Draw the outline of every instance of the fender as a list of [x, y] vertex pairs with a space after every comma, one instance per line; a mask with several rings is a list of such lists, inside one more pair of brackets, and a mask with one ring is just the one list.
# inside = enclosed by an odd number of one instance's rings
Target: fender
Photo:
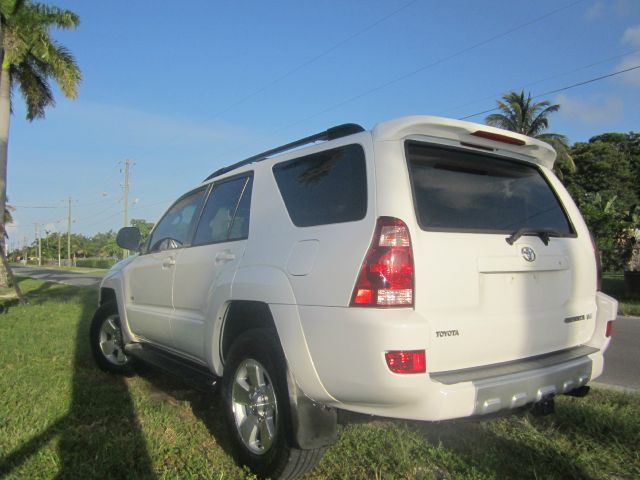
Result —
[[138, 255], [132, 255], [113, 266], [107, 273], [100, 284], [99, 297], [99, 303], [102, 304], [102, 293], [103, 289], [109, 289], [115, 292], [116, 299], [120, 320], [124, 343], [138, 342], [137, 337], [133, 334], [129, 326], [125, 305], [127, 298], [123, 272], [128, 264], [132, 262]]
[[220, 350], [220, 336], [223, 330], [223, 320], [230, 300], [243, 300], [263, 302], [269, 306], [289, 369], [295, 381], [308, 397], [318, 402], [324, 403], [336, 401], [324, 388], [313, 364], [301, 324], [294, 294], [287, 275], [280, 269], [267, 266], [248, 266], [239, 268], [235, 273], [229, 297], [228, 282], [224, 289], [222, 283], [212, 291], [210, 314], [214, 320], [211, 324], [211, 332], [207, 332], [213, 340], [207, 348], [211, 350], [206, 353], [215, 373], [221, 376], [223, 372]]

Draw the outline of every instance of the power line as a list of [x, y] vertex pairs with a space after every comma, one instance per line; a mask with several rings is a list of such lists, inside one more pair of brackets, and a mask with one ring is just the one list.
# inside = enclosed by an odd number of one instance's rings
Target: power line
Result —
[[474, 50], [529, 26], [539, 22], [559, 12], [570, 8], [585, 0], [577, 0], [553, 10], [533, 19], [520, 24], [467, 47], [461, 49], [457, 51], [402, 75], [337, 103], [309, 116], [285, 126], [277, 131], [285, 130], [323, 114], [333, 110], [353, 101], [364, 97], [381, 90], [410, 77]]
[[352, 34], [311, 58], [294, 67], [265, 85], [250, 93], [239, 100], [214, 114], [212, 118], [217, 118], [272, 87], [290, 76], [315, 62], [333, 52], [350, 41], [374, 28], [383, 22], [404, 10], [419, 0], [412, 0], [370, 24]]
[[57, 209], [66, 208], [63, 206], [31, 206], [19, 205], [15, 205], [11, 204], [12, 206], [16, 208], [35, 209]]
[[[610, 62], [625, 57], [634, 55], [640, 52], [640, 48], [635, 50], [596, 61], [589, 64], [578, 67], [571, 70], [559, 73], [524, 84], [518, 89], [523, 89], [567, 75], [571, 74]], [[504, 92], [499, 92], [492, 95], [469, 101], [451, 108], [448, 110], [458, 110], [473, 104], [488, 100], [492, 100], [501, 95]]]
[[[592, 83], [631, 71], [635, 70], [640, 68], [640, 64], [635, 66], [608, 74], [597, 77], [553, 90], [542, 93], [532, 96], [532, 98], [536, 98], [549, 95]], [[490, 109], [479, 112], [459, 118], [461, 120], [469, 119], [470, 118], [495, 111], [499, 109], [498, 106]]]
[[[570, 8], [584, 1], [585, 0], [575, 0], [575, 1], [555, 9], [533, 19], [520, 24], [488, 38], [452, 53], [432, 62], [379, 85], [375, 87], [348, 98], [321, 110], [313, 114], [271, 131], [270, 134], [275, 134], [289, 129], [294, 126], [298, 125], [353, 101], [362, 98], [385, 88], [408, 78], [414, 75], [471, 51], [543, 20], [562, 11]], [[225, 156], [237, 152], [239, 148], [233, 148], [225, 152], [221, 152], [220, 156]]]

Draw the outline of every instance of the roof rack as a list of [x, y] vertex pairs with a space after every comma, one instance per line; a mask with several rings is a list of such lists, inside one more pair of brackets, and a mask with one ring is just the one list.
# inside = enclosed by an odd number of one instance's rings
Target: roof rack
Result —
[[324, 131], [266, 151], [243, 160], [226, 167], [220, 168], [206, 178], [205, 182], [211, 179], [226, 173], [242, 166], [261, 161], [275, 154], [283, 152], [311, 143], [319, 141], [328, 141], [365, 131], [363, 127], [357, 124], [352, 123], [348, 123], [329, 128]]

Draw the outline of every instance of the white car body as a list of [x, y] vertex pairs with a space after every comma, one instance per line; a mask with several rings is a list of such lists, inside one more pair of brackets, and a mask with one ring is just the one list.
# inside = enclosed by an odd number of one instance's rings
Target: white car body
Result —
[[[486, 414], [539, 402], [550, 396], [570, 392], [597, 378], [603, 371], [603, 354], [609, 343], [607, 324], [616, 318], [617, 301], [598, 291], [595, 256], [588, 229], [569, 194], [551, 171], [556, 153], [544, 142], [483, 125], [435, 117], [415, 116], [384, 122], [372, 129], [288, 152], [239, 167], [208, 180], [198, 189], [246, 174], [252, 175], [251, 212], [247, 239], [141, 253], [112, 268], [102, 283], [101, 292], [112, 291], [117, 299], [125, 343], [149, 343], [199, 365], [222, 377], [225, 369], [223, 339], [229, 306], [236, 301], [258, 302], [268, 306], [293, 379], [308, 398], [323, 405], [370, 414], [418, 420], [442, 420]], [[548, 239], [526, 233], [509, 245], [506, 233], [425, 230], [421, 227], [414, 203], [411, 174], [407, 158], [407, 142], [418, 142], [533, 165], [553, 191], [570, 223], [572, 235]], [[348, 145], [358, 145], [364, 150], [366, 173], [366, 214], [354, 221], [299, 227], [292, 222], [272, 169], [281, 163]], [[354, 289], [380, 216], [403, 220], [410, 235], [414, 269], [413, 304], [405, 307], [385, 308], [352, 306]], [[426, 372], [403, 374], [392, 372], [384, 356], [388, 351], [425, 351]], [[524, 247], [534, 250], [535, 260], [526, 260]], [[475, 135], [479, 130], [499, 137], [490, 138]], [[507, 136], [519, 144], [503, 143], [500, 136]]]

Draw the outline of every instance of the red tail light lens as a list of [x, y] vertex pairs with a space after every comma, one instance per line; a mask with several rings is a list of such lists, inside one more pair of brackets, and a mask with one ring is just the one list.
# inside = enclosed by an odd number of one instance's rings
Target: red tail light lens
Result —
[[597, 286], [597, 291], [602, 291], [602, 272], [600, 254], [595, 237], [593, 233], [589, 232], [592, 244], [595, 257], [596, 264]]
[[351, 306], [402, 307], [413, 306], [414, 278], [413, 256], [409, 232], [405, 223], [398, 219], [390, 217], [379, 217], [373, 240], [365, 258], [353, 292]]
[[613, 321], [608, 321], [606, 326], [605, 337], [611, 337], [613, 328]]
[[392, 372], [400, 374], [422, 373], [426, 373], [426, 357], [425, 350], [414, 350], [412, 351], [390, 351], [385, 353], [385, 357], [388, 367]]

